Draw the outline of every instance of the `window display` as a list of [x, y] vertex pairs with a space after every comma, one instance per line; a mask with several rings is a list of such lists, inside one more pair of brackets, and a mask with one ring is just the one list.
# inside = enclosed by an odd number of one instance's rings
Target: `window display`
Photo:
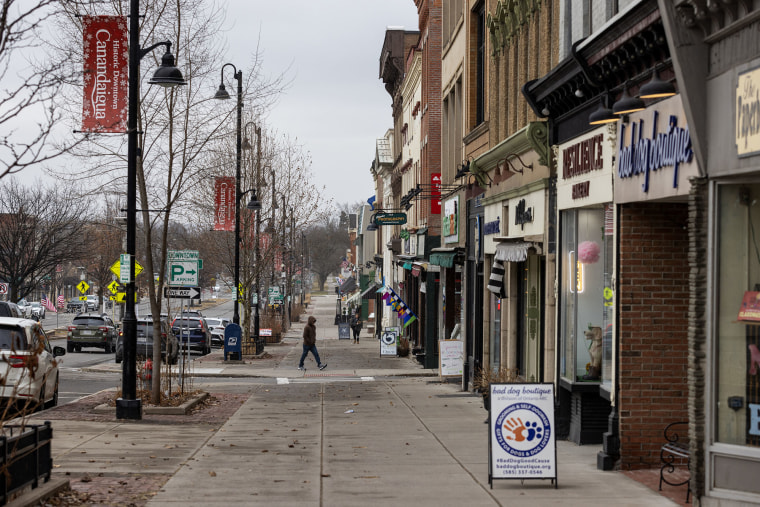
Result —
[[716, 237], [718, 243], [715, 279], [717, 285], [716, 338], [715, 342], [717, 379], [715, 406], [715, 438], [720, 442], [741, 445], [760, 446], [760, 371], [757, 367], [760, 356], [760, 315], [757, 311], [760, 291], [760, 184], [748, 185], [723, 185], [718, 187], [718, 211]]
[[583, 209], [565, 210], [561, 212], [562, 234], [560, 329], [562, 342], [560, 372], [563, 377], [572, 382], [601, 382], [609, 388], [611, 381], [612, 354], [611, 350], [613, 301], [611, 285], [613, 234], [613, 206]]

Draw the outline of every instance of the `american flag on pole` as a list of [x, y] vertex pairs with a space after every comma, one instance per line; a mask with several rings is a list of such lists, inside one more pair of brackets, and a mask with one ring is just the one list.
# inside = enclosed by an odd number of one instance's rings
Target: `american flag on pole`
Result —
[[57, 312], [56, 308], [50, 300], [48, 300], [45, 294], [43, 294], [40, 301], [43, 306], [49, 311], [53, 312]]
[[57, 298], [57, 308], [62, 309], [65, 307], [65, 299], [63, 295], [59, 295]]

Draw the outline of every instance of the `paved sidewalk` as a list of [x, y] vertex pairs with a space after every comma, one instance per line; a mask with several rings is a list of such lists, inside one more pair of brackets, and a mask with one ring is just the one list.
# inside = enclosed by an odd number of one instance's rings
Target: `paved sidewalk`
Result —
[[[487, 415], [478, 396], [462, 391], [457, 383], [439, 381], [436, 371], [426, 370], [409, 358], [380, 358], [378, 340], [364, 336], [359, 344], [337, 338], [337, 326], [333, 326], [334, 296], [314, 297], [308, 313], [318, 316], [318, 348], [329, 368], [319, 372], [310, 356], [306, 372], [297, 371], [302, 324], [295, 324], [282, 344], [266, 346], [268, 357], [225, 363], [218, 352], [196, 361], [195, 376], [219, 375], [260, 378], [246, 385], [244, 392], [233, 397], [217, 395], [217, 405], [188, 416], [150, 416], [141, 421], [117, 421], [112, 414], [98, 421], [82, 403], [81, 414], [62, 416], [65, 407], [44, 412], [35, 422], [51, 420], [54, 428], [53, 457], [56, 479], [70, 479], [77, 490], [98, 486], [107, 503], [159, 506], [182, 505], [264, 505], [387, 506], [493, 505], [524, 506], [563, 505], [669, 506], [677, 504], [621, 472], [603, 472], [596, 469], [597, 446], [580, 446], [564, 441], [557, 442], [558, 488], [546, 480], [488, 482]], [[122, 490], [141, 491], [142, 495], [120, 496]], [[93, 482], [80, 483], [82, 476]], [[680, 497], [684, 488], [674, 490]]]

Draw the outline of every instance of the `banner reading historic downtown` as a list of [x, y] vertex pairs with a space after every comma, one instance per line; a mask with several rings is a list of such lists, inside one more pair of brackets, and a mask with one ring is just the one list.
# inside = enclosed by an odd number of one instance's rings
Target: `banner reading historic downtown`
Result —
[[235, 177], [217, 177], [215, 180], [215, 214], [214, 231], [235, 231]]
[[129, 58], [127, 18], [122, 16], [83, 16], [83, 48], [84, 74], [82, 132], [113, 133], [125, 133], [127, 129], [128, 95], [128, 62]]

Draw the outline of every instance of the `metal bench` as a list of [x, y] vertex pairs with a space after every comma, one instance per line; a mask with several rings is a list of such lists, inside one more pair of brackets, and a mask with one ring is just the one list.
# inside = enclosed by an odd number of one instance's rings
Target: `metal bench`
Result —
[[685, 467], [690, 471], [690, 460], [691, 454], [689, 446], [688, 439], [681, 439], [679, 435], [679, 429], [683, 432], [688, 431], [688, 422], [683, 421], [671, 423], [664, 429], [664, 436], [666, 441], [661, 447], [660, 457], [662, 464], [660, 474], [659, 490], [661, 491], [663, 482], [672, 486], [676, 486], [687, 485], [686, 503], [689, 503], [690, 497], [690, 489], [688, 485], [690, 478], [690, 474], [685, 480], [679, 481], [674, 481], [668, 480], [666, 474], [672, 474], [676, 471], [676, 467]]

